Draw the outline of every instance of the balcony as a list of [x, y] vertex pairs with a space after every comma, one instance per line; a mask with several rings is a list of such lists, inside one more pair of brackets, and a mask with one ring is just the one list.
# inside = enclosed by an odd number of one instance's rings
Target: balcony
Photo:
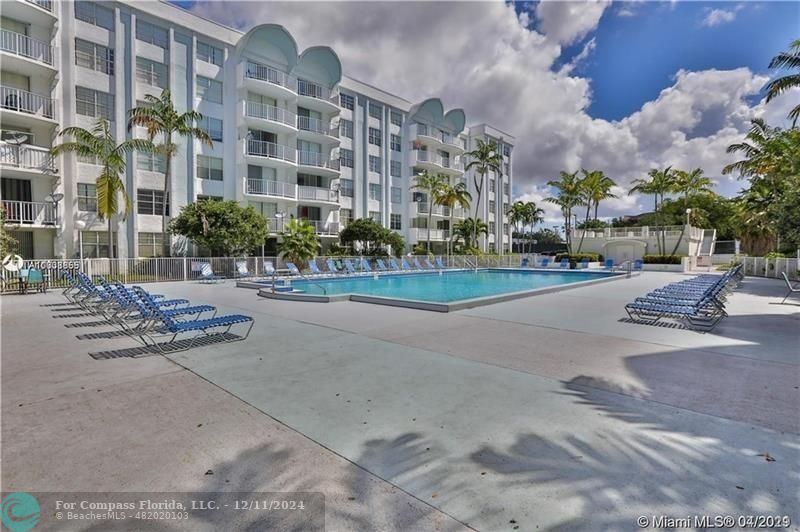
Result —
[[51, 98], [12, 87], [0, 86], [0, 107], [5, 110], [19, 112], [50, 120], [54, 120], [55, 116], [55, 101]]
[[422, 141], [429, 141], [436, 147], [452, 150], [456, 150], [460, 153], [464, 153], [464, 146], [458, 137], [449, 133], [434, 127], [428, 126], [424, 124], [417, 124], [416, 135]]
[[33, 4], [52, 13], [53, 11], [53, 4], [52, 0], [26, 0], [28, 3]]
[[4, 59], [5, 67], [14, 72], [29, 76], [40, 73], [35, 65], [43, 65], [49, 69], [53, 68], [54, 49], [50, 44], [3, 28], [0, 32], [0, 50], [7, 59]]
[[51, 173], [55, 171], [53, 159], [50, 154], [50, 150], [46, 148], [23, 144], [21, 145], [0, 141], [0, 164], [4, 167], [18, 168], [27, 171], [31, 171], [39, 173]]
[[[410, 234], [412, 241], [419, 242], [428, 241], [428, 229], [424, 228], [410, 228]], [[450, 237], [450, 231], [442, 229], [431, 229], [430, 230], [430, 241], [447, 241]]]
[[246, 154], [250, 156], [267, 158], [282, 163], [293, 166], [296, 164], [297, 154], [297, 149], [270, 142], [248, 139], [246, 143]]
[[267, 94], [281, 98], [294, 98], [297, 83], [296, 78], [286, 73], [271, 67], [254, 62], [248, 61], [246, 65], [245, 76], [245, 80], [250, 87]]
[[320, 140], [318, 135], [324, 136], [324, 141], [331, 142], [338, 144], [340, 140], [338, 128], [332, 128], [329, 122], [306, 116], [298, 115], [296, 125], [299, 132], [299, 137], [304, 138], [310, 138], [316, 141]]
[[297, 199], [297, 185], [295, 184], [269, 180], [247, 178], [246, 183], [246, 193], [251, 195], [268, 196], [293, 200]]
[[3, 209], [6, 215], [6, 223], [35, 226], [52, 227], [57, 223], [57, 204], [48, 202], [36, 202], [5, 200], [0, 200]]
[[332, 159], [319, 152], [305, 151], [297, 150], [298, 164], [301, 167], [306, 167], [320, 173], [333, 177], [338, 177], [339, 173], [340, 165], [339, 159]]
[[56, 19], [56, 15], [54, 12], [54, 2], [50, 0], [2, 0], [2, 15], [9, 18], [24, 21], [34, 26], [51, 28]]
[[[434, 205], [431, 214], [434, 216], [440, 216], [449, 218], [452, 214], [452, 218], [465, 218], [465, 211], [461, 208], [452, 209], [448, 207], [440, 205]], [[429, 204], [425, 202], [416, 202], [416, 213], [420, 215], [427, 215], [429, 212]]]
[[298, 185], [298, 199], [304, 201], [334, 203], [338, 203], [338, 194], [332, 190], [321, 187]]
[[297, 115], [291, 111], [273, 106], [252, 101], [244, 101], [244, 108], [245, 115], [254, 126], [260, 127], [264, 121], [268, 122], [270, 127], [275, 129], [281, 132], [292, 133], [296, 132], [296, 125]]
[[434, 153], [427, 150], [412, 150], [412, 163], [418, 166], [429, 170], [433, 172], [455, 175], [459, 175], [463, 173], [463, 165], [458, 161], [453, 158], [447, 157], [443, 157], [437, 153]]
[[325, 112], [339, 112], [338, 91], [307, 80], [297, 79], [296, 84], [298, 99], [298, 103], [305, 107]]
[[[338, 236], [340, 229], [340, 224], [337, 222], [328, 222], [317, 220], [304, 220], [313, 226], [316, 234], [323, 236]], [[291, 218], [282, 217], [284, 218], [270, 218], [267, 221], [270, 234], [276, 234], [282, 232], [284, 229], [286, 224]]]

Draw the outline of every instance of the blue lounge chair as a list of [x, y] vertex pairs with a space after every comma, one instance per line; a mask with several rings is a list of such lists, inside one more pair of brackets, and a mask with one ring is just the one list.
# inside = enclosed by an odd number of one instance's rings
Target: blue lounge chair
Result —
[[413, 263], [415, 268], [418, 270], [424, 270], [423, 266], [421, 264], [418, 257], [415, 256], [413, 259]]
[[640, 259], [636, 259], [634, 262], [633, 266], [633, 270], [640, 271], [644, 270], [643, 269], [643, 261]]
[[360, 263], [362, 272], [372, 272], [372, 269], [366, 259], [362, 257]]
[[275, 273], [275, 269], [274, 264], [271, 260], [264, 260], [263, 265], [263, 272], [265, 276], [271, 276]]
[[356, 274], [357, 273], [350, 259], [345, 259], [343, 262], [346, 269], [348, 273], [352, 274]]
[[[156, 347], [161, 353], [187, 350], [194, 346], [198, 339], [217, 336], [227, 343], [246, 339], [249, 335], [254, 323], [253, 317], [238, 314], [219, 316], [207, 319], [200, 319], [189, 321], [178, 321], [161, 310], [148, 293], [137, 286], [133, 288], [147, 308], [151, 311], [158, 326], [141, 332], [139, 336], [145, 345]], [[242, 336], [231, 338], [227, 335], [233, 326], [240, 324], [249, 324], [246, 333]], [[181, 346], [174, 343], [179, 334], [198, 333], [190, 338], [187, 345]], [[171, 336], [169, 340], [163, 344], [157, 342], [154, 333], [164, 337]], [[215, 333], [208, 332], [215, 329], [225, 329]], [[165, 349], [164, 345], [176, 347], [172, 349]]]
[[401, 260], [401, 269], [405, 271], [413, 271], [413, 269], [405, 258], [404, 258], [402, 259]]
[[290, 262], [286, 262], [286, 267], [290, 272], [293, 275], [301, 276], [301, 273], [299, 269], [294, 263]]
[[520, 263], [520, 267], [525, 268], [527, 268], [529, 265], [529, 259], [526, 257], [522, 257]]
[[436, 256], [435, 259], [436, 265], [441, 269], [446, 269], [448, 268], [444, 265], [440, 256]]
[[383, 259], [378, 258], [377, 260], [376, 258], [376, 266], [379, 271], [384, 272], [388, 272], [388, 269], [385, 264], [383, 260]]
[[192, 262], [192, 270], [199, 272], [199, 278], [200, 282], [213, 283], [218, 282], [220, 279], [216, 275], [213, 270], [211, 264], [207, 262]]
[[569, 267], [569, 259], [565, 258], [562, 258], [560, 262], [560, 268], [564, 269]]
[[248, 269], [247, 261], [236, 261], [237, 275], [238, 278], [248, 278], [253, 276]]
[[581, 268], [583, 269], [587, 269], [589, 266], [589, 260], [588, 258], [584, 258], [581, 262]]
[[426, 267], [431, 270], [435, 270], [437, 268], [431, 263], [429, 258], [425, 258], [423, 262]]
[[401, 271], [401, 269], [399, 265], [398, 264], [396, 259], [392, 258], [389, 262], [392, 269], [392, 270], [397, 271]]
[[550, 260], [548, 257], [544, 257], [541, 262], [541, 266], [542, 268], [546, 268], [549, 266]]
[[312, 274], [315, 275], [322, 276], [327, 275], [321, 271], [313, 258], [308, 263], [309, 268]]
[[610, 258], [605, 260], [605, 268], [609, 270], [613, 270], [614, 268], [614, 260]]
[[327, 259], [326, 261], [326, 265], [328, 269], [331, 274], [338, 274], [341, 272], [340, 271], [337, 267], [333, 259]]

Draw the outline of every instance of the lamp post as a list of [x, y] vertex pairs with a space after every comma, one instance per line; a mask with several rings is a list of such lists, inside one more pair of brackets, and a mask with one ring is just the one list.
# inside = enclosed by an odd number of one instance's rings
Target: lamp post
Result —
[[690, 224], [690, 215], [692, 211], [692, 209], [691, 208], [687, 208], [686, 211], [686, 225], [689, 226]]
[[83, 249], [82, 234], [83, 230], [86, 226], [86, 222], [82, 220], [78, 220], [75, 222], [75, 226], [78, 230], [79, 236], [79, 257], [81, 265], [81, 269], [83, 266]]

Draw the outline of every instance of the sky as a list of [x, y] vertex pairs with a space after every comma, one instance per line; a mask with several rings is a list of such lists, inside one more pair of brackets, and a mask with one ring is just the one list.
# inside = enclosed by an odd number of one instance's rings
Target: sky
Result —
[[784, 116], [800, 99], [800, 90], [764, 104], [763, 86], [777, 73], [767, 71], [769, 59], [800, 36], [800, 2], [612, 2], [605, 0], [582, 2], [553, 1], [533, 2], [238, 2], [214, 0], [177, 2], [201, 16], [244, 30], [261, 23], [280, 23], [293, 34], [301, 50], [314, 45], [330, 45], [341, 58], [344, 74], [395, 93], [413, 102], [439, 96], [447, 109], [463, 107], [469, 124], [486, 122], [514, 135], [514, 197], [536, 202], [546, 209], [546, 221], [556, 223], [561, 217], [555, 206], [542, 201], [551, 193], [545, 182], [558, 177], [560, 171], [601, 170], [619, 184], [613, 191], [620, 197], [601, 204], [601, 218], [647, 211], [652, 200], [627, 194], [630, 182], [654, 167], [701, 168], [717, 183], [717, 192], [730, 197], [745, 185], [742, 181], [721, 174], [721, 168], [734, 159], [724, 149], [743, 138], [753, 117], [764, 117], [771, 125], [788, 126]]

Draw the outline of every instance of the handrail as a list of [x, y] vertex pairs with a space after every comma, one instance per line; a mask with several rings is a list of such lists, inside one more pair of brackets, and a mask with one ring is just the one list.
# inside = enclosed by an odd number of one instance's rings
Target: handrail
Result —
[[[327, 295], [327, 291], [325, 287], [315, 281], [310, 279], [301, 272], [298, 267], [298, 273], [304, 280], [317, 286], [322, 289], [323, 295]], [[272, 294], [276, 293], [275, 290], [275, 278], [278, 271], [283, 271], [291, 273], [291, 271], [287, 269], [273, 269], [271, 283]]]

